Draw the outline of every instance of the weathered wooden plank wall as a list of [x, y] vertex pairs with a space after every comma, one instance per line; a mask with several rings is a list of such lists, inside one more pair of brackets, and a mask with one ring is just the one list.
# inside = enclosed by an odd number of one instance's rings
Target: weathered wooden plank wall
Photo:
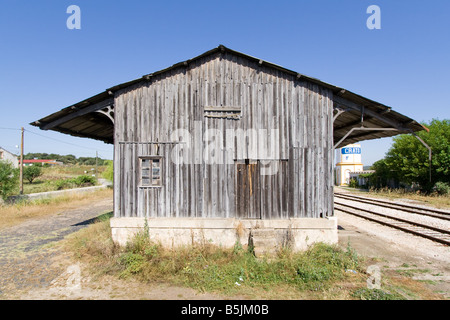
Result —
[[[156, 76], [147, 83], [142, 83], [120, 91], [115, 98], [115, 164], [117, 169], [115, 175], [115, 216], [180, 217], [260, 217], [266, 219], [297, 217], [316, 217], [332, 215], [332, 152], [333, 148], [332, 115], [332, 93], [328, 90], [279, 71], [227, 52], [214, 54], [192, 62], [188, 67], [181, 67]], [[163, 157], [162, 175], [163, 187], [139, 188], [139, 156], [158, 155]], [[184, 129], [192, 138], [187, 144], [167, 143], [174, 141], [172, 134], [178, 129]], [[269, 170], [277, 170], [274, 175], [260, 174]], [[248, 186], [252, 187], [252, 199], [250, 195]], [[259, 172], [258, 179], [254, 178], [255, 172]], [[198, 145], [191, 144], [199, 141], [203, 142]]]

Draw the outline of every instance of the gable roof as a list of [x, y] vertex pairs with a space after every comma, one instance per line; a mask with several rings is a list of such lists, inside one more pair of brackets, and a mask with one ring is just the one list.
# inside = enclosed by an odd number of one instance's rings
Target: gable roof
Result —
[[17, 157], [17, 155], [7, 150], [0, 146], [0, 150], [3, 150], [1, 151], [6, 152], [16, 157]]
[[[116, 85], [98, 94], [31, 123], [30, 124], [44, 130], [52, 130], [76, 136], [85, 137], [103, 141], [107, 143], [113, 143], [114, 126], [112, 120], [113, 114], [114, 92], [145, 81], [154, 76], [166, 73], [183, 66], [187, 66], [192, 62], [219, 52], [226, 52], [283, 72], [329, 89], [333, 92], [335, 116], [334, 127], [334, 138], [335, 148], [351, 143], [367, 140], [388, 137], [403, 133], [409, 133], [428, 129], [413, 119], [394, 111], [389, 107], [344, 89], [271, 63], [230, 49], [220, 44], [219, 46], [191, 59], [177, 63], [169, 67], [141, 77], [137, 79]], [[362, 118], [364, 122], [364, 128], [360, 127]]]

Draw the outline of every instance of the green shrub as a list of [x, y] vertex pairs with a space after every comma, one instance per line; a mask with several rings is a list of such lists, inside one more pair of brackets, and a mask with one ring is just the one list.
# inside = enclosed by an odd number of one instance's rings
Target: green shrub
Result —
[[436, 182], [436, 183], [433, 188], [433, 191], [440, 195], [449, 195], [450, 193], [450, 185], [444, 182]]
[[96, 184], [96, 180], [95, 177], [90, 176], [86, 175], [81, 175], [72, 180], [76, 186], [87, 186], [94, 185]]
[[19, 174], [17, 168], [16, 170], [10, 162], [0, 161], [0, 196], [5, 200], [12, 194], [13, 194], [17, 187], [19, 182], [18, 175]]
[[108, 161], [107, 164], [107, 166], [105, 170], [102, 174], [102, 176], [103, 178], [108, 180], [112, 182], [113, 182], [114, 175], [113, 162], [114, 161]]
[[251, 287], [264, 287], [274, 285], [286, 284], [293, 285], [300, 290], [318, 290], [327, 289], [334, 281], [344, 278], [346, 268], [358, 270], [358, 258], [354, 253], [342, 250], [337, 247], [320, 243], [313, 245], [308, 251], [296, 253], [282, 252], [278, 257], [271, 259], [258, 258], [252, 253], [237, 245], [229, 250], [212, 246], [207, 243], [170, 250], [165, 249], [160, 245], [152, 242], [145, 231], [137, 233], [127, 245], [124, 252], [120, 256], [118, 262], [122, 269], [120, 276], [136, 275], [147, 281], [169, 276], [176, 282], [180, 282], [188, 286], [205, 290], [217, 290], [230, 292], [243, 285]]
[[137, 253], [127, 252], [123, 254], [122, 254], [119, 259], [120, 264], [124, 266], [125, 268], [124, 272], [121, 274], [124, 276], [130, 274], [136, 274], [142, 271], [144, 266], [144, 257]]
[[96, 180], [94, 177], [86, 175], [81, 175], [77, 177], [72, 179], [64, 179], [56, 180], [55, 184], [58, 191], [59, 190], [80, 187], [92, 186], [96, 184]]
[[42, 175], [42, 166], [38, 166], [32, 165], [34, 166], [28, 166], [23, 168], [23, 177], [30, 182], [30, 184], [38, 177]]
[[68, 189], [73, 188], [74, 186], [74, 184], [70, 181], [73, 179], [65, 179], [67, 180], [60, 179], [55, 181], [55, 185], [57, 190]]
[[354, 188], [358, 188], [359, 186], [358, 181], [355, 179], [350, 179], [349, 183], [349, 187]]

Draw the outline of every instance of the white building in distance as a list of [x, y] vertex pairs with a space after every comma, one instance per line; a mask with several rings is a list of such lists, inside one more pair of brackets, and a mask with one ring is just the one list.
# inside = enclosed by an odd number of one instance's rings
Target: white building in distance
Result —
[[0, 147], [0, 161], [4, 161], [12, 163], [15, 169], [19, 167], [19, 163], [18, 156]]
[[335, 168], [335, 183], [337, 186], [348, 185], [350, 180], [350, 173], [359, 172], [363, 172], [363, 166], [361, 158], [361, 144], [350, 144], [346, 146], [338, 149], [336, 149], [336, 160], [337, 162]]

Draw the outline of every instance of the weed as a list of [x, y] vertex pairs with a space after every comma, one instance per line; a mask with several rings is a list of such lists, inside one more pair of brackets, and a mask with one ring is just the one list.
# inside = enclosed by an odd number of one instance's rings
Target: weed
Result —
[[244, 250], [242, 244], [238, 241], [236, 241], [234, 246], [233, 247], [233, 254], [236, 255], [240, 255], [242, 254]]
[[431, 271], [428, 269], [409, 269], [407, 270], [396, 270], [397, 273], [404, 276], [409, 277], [413, 277], [415, 274], [420, 273], [427, 273]]
[[401, 295], [388, 292], [384, 291], [380, 289], [373, 289], [364, 288], [354, 291], [352, 294], [353, 297], [356, 298], [363, 300], [405, 300], [405, 298]]
[[122, 254], [119, 259], [119, 263], [125, 267], [125, 269], [121, 274], [121, 276], [125, 276], [131, 274], [136, 274], [140, 272], [141, 272], [144, 267], [144, 264], [145, 260], [143, 256], [139, 254], [131, 252], [127, 252], [123, 254]]
[[56, 180], [55, 183], [56, 189], [59, 190], [71, 188], [84, 187], [96, 185], [97, 182], [95, 178], [91, 176], [83, 175], [77, 176], [79, 177], [68, 179], [64, 179]]
[[128, 242], [115, 263], [121, 270], [120, 277], [137, 276], [147, 281], [169, 278], [176, 283], [181, 283], [187, 286], [202, 290], [232, 293], [242, 288], [252, 288], [261, 289], [273, 286], [284, 285], [290, 285], [295, 287], [299, 290], [324, 290], [335, 280], [342, 279], [347, 268], [358, 269], [358, 263], [354, 254], [343, 251], [337, 247], [320, 243], [312, 246], [307, 252], [294, 253], [287, 251], [280, 252], [277, 258], [268, 260], [256, 258], [251, 249], [246, 251], [238, 241], [231, 250], [216, 247], [206, 242], [199, 245], [188, 246], [170, 250], [163, 248], [160, 244], [154, 243], [149, 239], [148, 232], [142, 231], [135, 234], [132, 240]]
[[390, 188], [375, 189], [371, 188], [368, 192], [361, 192], [354, 189], [347, 189], [351, 192], [357, 194], [363, 194], [364, 196], [368, 196], [378, 198], [401, 199], [406, 199], [413, 200], [421, 202], [425, 205], [433, 206], [437, 208], [446, 209], [450, 208], [450, 198], [449, 194], [445, 195], [441, 195], [437, 193], [425, 194], [418, 192], [407, 191], [404, 189], [388, 189]]
[[[259, 258], [238, 242], [230, 249], [215, 246], [207, 241], [186, 246], [169, 249], [151, 240], [145, 226], [123, 247], [114, 246], [111, 240], [111, 234], [106, 221], [104, 227], [95, 227], [98, 223], [77, 233], [79, 238], [78, 257], [89, 263], [94, 271], [125, 278], [139, 279], [146, 282], [167, 282], [192, 288], [200, 291], [215, 292], [227, 295], [243, 295], [249, 298], [263, 299], [268, 298], [285, 299], [312, 298], [317, 299], [330, 298], [363, 299], [368, 300], [401, 299], [406, 295], [397, 293], [411, 286], [408, 281], [398, 290], [388, 283], [386, 274], [386, 287], [381, 290], [360, 289], [366, 285], [365, 267], [362, 260], [348, 244], [346, 249], [341, 249], [337, 246], [318, 243], [310, 246], [305, 252], [295, 252], [287, 249], [278, 251], [277, 255], [269, 259]], [[413, 290], [409, 296], [421, 290]], [[356, 272], [348, 273], [349, 268]], [[91, 228], [97, 228], [93, 232]]]
[[443, 182], [436, 182], [436, 183], [433, 188], [433, 191], [439, 195], [449, 195], [450, 193], [450, 184]]

